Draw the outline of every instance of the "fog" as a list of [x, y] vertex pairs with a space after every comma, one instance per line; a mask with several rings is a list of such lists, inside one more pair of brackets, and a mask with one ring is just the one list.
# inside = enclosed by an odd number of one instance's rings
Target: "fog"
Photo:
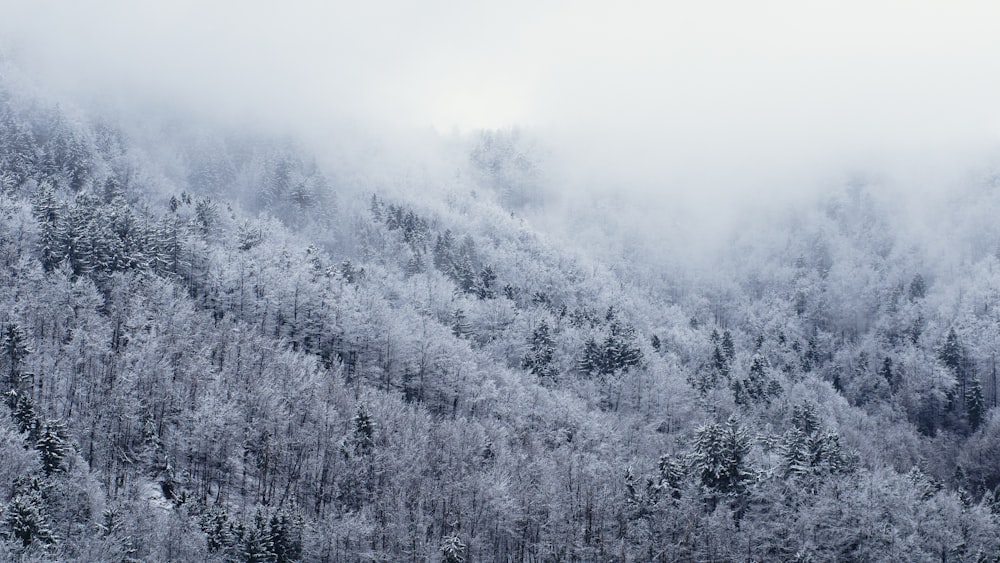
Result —
[[615, 4], [591, 2], [351, 2], [181, 1], [142, 3], [122, 0], [5, 2], [0, 9], [0, 44], [9, 58], [56, 91], [108, 103], [157, 102], [235, 122], [249, 122], [319, 139], [332, 130], [365, 131], [387, 144], [426, 150], [434, 131], [442, 139], [484, 128], [521, 127], [548, 147], [547, 180], [565, 198], [620, 192], [647, 210], [684, 209], [700, 217], [732, 217], [859, 176], [874, 176], [901, 192], [944, 190], [974, 168], [989, 165], [1000, 135], [1000, 41], [993, 30], [1000, 8], [993, 2], [866, 1], [823, 5], [799, 2], [628, 2]]

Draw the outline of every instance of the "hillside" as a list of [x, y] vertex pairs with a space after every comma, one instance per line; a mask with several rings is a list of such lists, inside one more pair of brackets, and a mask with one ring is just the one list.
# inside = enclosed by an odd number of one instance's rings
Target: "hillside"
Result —
[[995, 560], [1000, 552], [1000, 447], [996, 363], [1000, 343], [1000, 232], [993, 220], [1000, 205], [997, 177], [982, 172], [935, 207], [934, 229], [913, 230], [907, 204], [873, 183], [850, 182], [807, 204], [738, 230], [721, 255], [686, 268], [679, 240], [625, 242], [627, 221], [607, 205], [566, 224], [591, 228], [578, 239], [537, 228], [530, 218], [546, 213], [545, 181], [528, 144], [508, 130], [473, 138], [454, 175], [401, 173], [385, 185], [347, 155], [316, 154], [297, 141], [171, 118], [151, 119], [146, 130], [8, 80], [0, 86], [0, 365], [6, 406], [0, 424], [0, 558], [25, 561], [476, 561]]

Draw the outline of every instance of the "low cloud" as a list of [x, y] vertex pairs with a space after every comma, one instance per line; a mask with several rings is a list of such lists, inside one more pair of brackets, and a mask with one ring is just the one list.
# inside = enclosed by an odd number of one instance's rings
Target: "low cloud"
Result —
[[29, 3], [3, 2], [0, 43], [13, 60], [53, 87], [76, 95], [122, 101], [153, 100], [236, 121], [252, 120], [290, 132], [321, 136], [328, 129], [360, 127], [404, 144], [425, 141], [427, 137], [400, 132], [434, 128], [444, 135], [487, 127], [523, 126], [552, 149], [552, 181], [567, 191], [624, 192], [666, 206], [680, 202], [690, 207], [729, 205], [731, 215], [749, 203], [786, 198], [854, 173], [898, 175], [898, 183], [942, 184], [990, 156], [1000, 134], [1000, 45], [992, 28], [1000, 13], [994, 3], [848, 2], [829, 7], [797, 2], [628, 2], [612, 7], [598, 3], [516, 2], [485, 4], [393, 1], [353, 3], [240, 1], [139, 3], [116, 0], [85, 2], [41, 0]]

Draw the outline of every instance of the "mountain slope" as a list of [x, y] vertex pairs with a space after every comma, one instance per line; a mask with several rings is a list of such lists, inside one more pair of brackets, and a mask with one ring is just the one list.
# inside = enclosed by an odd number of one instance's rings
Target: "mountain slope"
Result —
[[[785, 233], [744, 233], [736, 242], [741, 259], [694, 281], [678, 272], [672, 292], [650, 284], [654, 266], [631, 264], [635, 279], [537, 231], [502, 206], [521, 190], [497, 162], [478, 152], [470, 165], [435, 189], [421, 189], [439, 178], [409, 178], [375, 195], [353, 173], [325, 168], [302, 147], [285, 140], [175, 125], [152, 146], [106, 118], [69, 113], [11, 84], [0, 99], [0, 223], [2, 370], [10, 416], [0, 416], [0, 521], [6, 557], [69, 560], [539, 560], [872, 559], [975, 558], [1000, 552], [994, 490], [1000, 478], [992, 463], [1000, 438], [995, 389], [985, 383], [992, 349], [980, 326], [992, 327], [993, 255], [974, 254], [961, 268], [980, 273], [976, 294], [961, 277], [924, 279], [905, 247], [905, 233], [859, 190], [846, 189]], [[990, 190], [971, 205], [994, 201]]]

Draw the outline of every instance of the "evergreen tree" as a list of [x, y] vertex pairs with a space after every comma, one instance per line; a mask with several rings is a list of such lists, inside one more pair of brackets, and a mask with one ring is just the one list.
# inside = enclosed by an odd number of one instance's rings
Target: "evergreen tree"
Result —
[[303, 521], [294, 503], [290, 507], [281, 509], [272, 514], [269, 524], [269, 531], [275, 563], [289, 563], [302, 560], [302, 535]]
[[953, 326], [949, 331], [944, 343], [940, 348], [938, 356], [941, 361], [955, 376], [958, 383], [957, 395], [955, 390], [949, 390], [948, 395], [948, 409], [956, 409], [962, 413], [964, 403], [968, 392], [966, 386], [967, 382], [965, 366], [965, 351]]
[[11, 411], [19, 432], [27, 434], [29, 442], [33, 443], [37, 440], [40, 433], [40, 424], [33, 401], [29, 395], [28, 395], [12, 389], [6, 393], [7, 403]]
[[719, 345], [715, 345], [713, 351], [711, 362], [715, 377], [713, 379], [723, 378], [729, 380], [731, 375], [730, 368], [730, 362], [726, 355], [722, 351]]
[[966, 392], [966, 412], [969, 424], [972, 431], [977, 431], [984, 419], [986, 408], [982, 390], [982, 385], [977, 377], [973, 377], [969, 380]]
[[443, 538], [441, 549], [442, 559], [444, 563], [461, 563], [465, 561], [464, 553], [466, 546], [457, 535], [451, 534]]
[[452, 312], [451, 324], [452, 334], [459, 338], [465, 338], [472, 334], [472, 327], [463, 309], [459, 308]]
[[41, 457], [42, 467], [47, 476], [54, 473], [65, 469], [64, 464], [72, 448], [67, 440], [65, 426], [62, 422], [51, 420], [43, 424], [38, 440], [35, 445]]
[[23, 361], [32, 351], [28, 341], [28, 338], [23, 328], [17, 322], [9, 322], [4, 326], [0, 342], [0, 346], [10, 365], [8, 374], [11, 388], [17, 387], [20, 372], [20, 367]]
[[492, 299], [496, 297], [496, 284], [497, 276], [492, 267], [493, 266], [487, 265], [481, 271], [478, 279], [476, 283], [475, 292], [478, 298], [482, 300]]
[[68, 209], [67, 214], [56, 224], [56, 246], [58, 250], [55, 254], [60, 261], [66, 260], [72, 270], [74, 278], [86, 275], [93, 271], [93, 265], [91, 259], [92, 246], [89, 237], [93, 223], [94, 210], [91, 199], [85, 194], [81, 194]]
[[731, 333], [729, 330], [725, 330], [722, 336], [721, 347], [721, 351], [727, 361], [732, 362], [735, 357], [735, 348]]
[[407, 277], [410, 277], [424, 272], [425, 270], [424, 260], [422, 254], [418, 251], [412, 253], [408, 261], [404, 270]]
[[378, 199], [377, 195], [373, 193], [371, 197], [369, 208], [375, 221], [379, 223], [383, 221], [383, 210], [384, 206], [382, 202]]
[[658, 477], [657, 488], [663, 493], [674, 499], [680, 499], [684, 480], [686, 476], [685, 467], [683, 461], [671, 455], [662, 455], [658, 461]]
[[950, 369], [957, 375], [962, 368], [963, 350], [953, 326], [949, 331], [944, 344], [939, 351], [939, 357], [943, 364]]
[[879, 371], [879, 375], [889, 384], [891, 388], [895, 389], [896, 386], [895, 375], [893, 368], [893, 361], [889, 356], [885, 356], [882, 366]]
[[362, 277], [364, 270], [357, 269], [350, 260], [345, 260], [340, 267], [340, 272], [343, 280], [349, 284], [355, 284]]
[[502, 289], [504, 297], [513, 302], [517, 302], [520, 294], [520, 289], [516, 287], [509, 283], [506, 283]]
[[554, 342], [551, 336], [549, 326], [543, 319], [533, 331], [529, 341], [529, 351], [522, 361], [522, 367], [538, 377], [554, 379], [557, 373], [555, 368], [552, 364], [554, 355]]
[[250, 250], [259, 245], [263, 240], [262, 232], [260, 228], [255, 226], [248, 220], [238, 227], [237, 236], [237, 246], [240, 250], [245, 252]]
[[816, 411], [816, 405], [810, 401], [794, 406], [793, 409], [791, 421], [794, 427], [801, 431], [806, 435], [812, 435], [819, 431], [821, 426], [819, 417]]
[[456, 265], [455, 270], [456, 279], [460, 292], [472, 294], [476, 293], [477, 279], [470, 259], [465, 258], [460, 264]]
[[615, 321], [611, 323], [609, 336], [605, 341], [605, 354], [608, 359], [609, 369], [608, 374], [619, 370], [626, 371], [641, 364], [643, 359], [643, 353], [636, 343], [636, 332], [633, 326], [628, 324], [624, 325]]
[[374, 437], [375, 423], [365, 407], [359, 403], [355, 414], [352, 420], [353, 431], [352, 436], [352, 441], [356, 453], [363, 455], [370, 453], [374, 446]]
[[127, 533], [127, 514], [118, 504], [111, 504], [104, 509], [101, 514], [101, 521], [98, 526], [104, 538], [117, 548], [122, 563], [137, 563], [141, 560], [134, 557], [139, 551], [133, 536]]
[[177, 217], [167, 216], [162, 218], [153, 230], [151, 249], [151, 264], [155, 271], [161, 274], [173, 274], [178, 275], [186, 271], [188, 264], [186, 258], [187, 254], [184, 250], [184, 237]]
[[53, 188], [46, 183], [39, 186], [32, 200], [32, 208], [33, 214], [39, 224], [40, 230], [40, 242], [41, 262], [47, 272], [54, 270], [62, 259], [63, 252], [61, 246], [59, 234], [60, 222], [62, 211], [60, 203], [56, 200]]
[[726, 423], [711, 423], [700, 427], [696, 430], [691, 460], [693, 469], [703, 486], [712, 491], [723, 494], [737, 494], [743, 492], [753, 476], [747, 459], [751, 446], [750, 436], [735, 417], [730, 417]]
[[770, 401], [772, 397], [780, 393], [780, 386], [771, 385], [776, 382], [770, 378], [767, 372], [766, 361], [761, 355], [757, 354], [752, 360], [750, 370], [745, 378], [734, 380], [732, 385], [735, 401], [739, 404], [745, 406], [764, 401]]
[[583, 352], [580, 360], [577, 365], [578, 370], [584, 374], [593, 375], [601, 372], [603, 368], [603, 353], [600, 347], [597, 343], [595, 337], [589, 337], [585, 343]]
[[34, 542], [45, 544], [52, 544], [56, 542], [56, 536], [51, 528], [40, 491], [36, 490], [17, 493], [3, 511], [3, 519], [0, 523], [0, 528], [7, 539], [21, 542], [22, 546], [27, 547]]
[[784, 461], [784, 465], [786, 474], [804, 474], [809, 471], [811, 458], [810, 450], [809, 437], [801, 428], [793, 427], [784, 433], [779, 444], [778, 450]]
[[792, 420], [793, 427], [782, 436], [778, 449], [784, 460], [786, 473], [795, 475], [818, 474], [822, 472], [835, 473], [849, 472], [854, 467], [851, 459], [842, 451], [839, 435], [831, 431], [824, 431], [814, 403], [808, 401], [793, 407]]
[[36, 147], [27, 127], [15, 117], [14, 113], [5, 101], [0, 107], [0, 172], [0, 176], [8, 180], [4, 183], [7, 189], [19, 187], [29, 178], [34, 171], [38, 157]]
[[274, 561], [273, 543], [267, 520], [259, 507], [255, 514], [252, 524], [243, 527], [239, 545], [239, 555], [241, 560], [247, 563], [270, 563]]
[[450, 230], [446, 230], [442, 233], [438, 233], [433, 250], [433, 262], [436, 268], [448, 277], [454, 277], [455, 273], [453, 253], [454, 239]]
[[203, 198], [195, 203], [195, 217], [199, 232], [204, 236], [206, 236], [215, 231], [219, 217], [218, 206], [209, 198]]
[[[634, 327], [622, 324], [617, 320], [611, 320], [609, 331], [601, 345], [592, 337], [587, 340], [581, 359], [578, 363], [578, 368], [581, 372], [592, 375], [609, 375], [619, 372], [626, 372], [630, 369], [638, 366], [642, 363], [643, 357], [642, 351], [636, 344], [636, 335]], [[614, 319], [614, 310], [610, 308], [607, 317]]]
[[223, 552], [231, 547], [233, 543], [233, 539], [230, 534], [232, 528], [226, 511], [216, 506], [203, 515], [201, 521], [201, 529], [206, 535], [208, 552], [212, 553]]
[[810, 372], [819, 366], [821, 358], [820, 355], [816, 335], [814, 334], [808, 339], [806, 347], [801, 360], [801, 364], [803, 372]]

